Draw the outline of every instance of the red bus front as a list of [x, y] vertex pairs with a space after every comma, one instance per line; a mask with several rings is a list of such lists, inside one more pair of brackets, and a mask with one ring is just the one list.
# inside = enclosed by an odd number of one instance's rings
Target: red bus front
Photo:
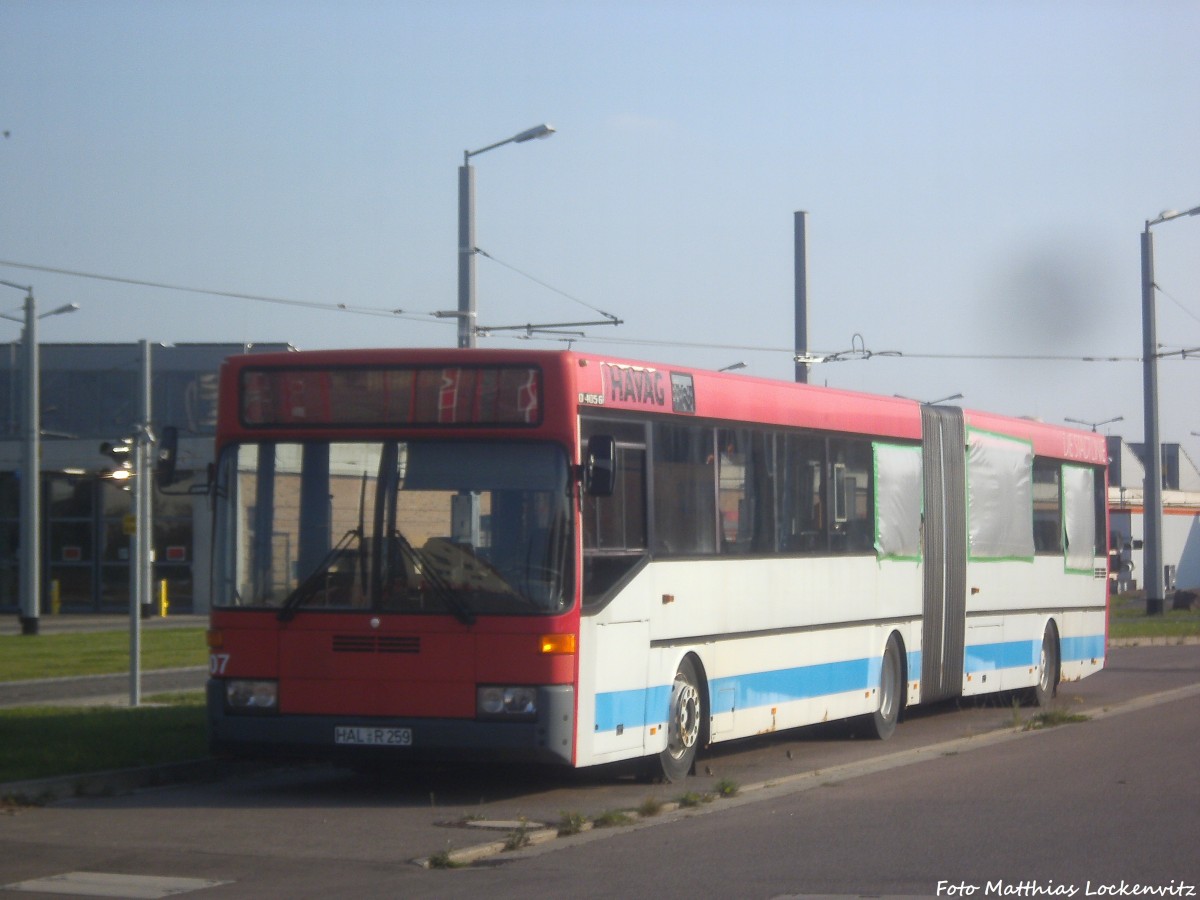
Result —
[[573, 763], [578, 613], [574, 422], [566, 396], [527, 355], [425, 353], [288, 354], [240, 358], [224, 368], [214, 496], [215, 527], [208, 711], [213, 750], [240, 755], [324, 757], [351, 761], [401, 757], [503, 759]]

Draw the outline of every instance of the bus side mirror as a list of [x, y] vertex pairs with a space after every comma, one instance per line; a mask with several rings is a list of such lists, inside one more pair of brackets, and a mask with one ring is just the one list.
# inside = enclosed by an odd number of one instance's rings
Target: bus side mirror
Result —
[[178, 429], [173, 426], [167, 426], [162, 429], [161, 437], [158, 442], [155, 475], [159, 488], [166, 487], [174, 483], [176, 475], [176, 467], [178, 444]]
[[615, 490], [616, 468], [615, 464], [616, 446], [614, 438], [608, 435], [592, 435], [588, 441], [583, 469], [583, 483], [586, 493], [593, 496], [604, 497], [611, 496]]

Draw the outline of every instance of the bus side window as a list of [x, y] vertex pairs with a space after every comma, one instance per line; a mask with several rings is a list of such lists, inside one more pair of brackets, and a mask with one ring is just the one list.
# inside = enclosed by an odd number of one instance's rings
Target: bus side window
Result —
[[654, 524], [653, 547], [655, 553], [670, 557], [714, 555], [717, 551], [716, 435], [712, 427], [661, 422], [653, 425]]
[[613, 434], [616, 438], [615, 487], [611, 496], [597, 496], [584, 491], [581, 496], [583, 557], [583, 601], [585, 605], [598, 602], [643, 558], [647, 550], [646, 451], [642, 426], [603, 420], [592, 421], [584, 419], [582, 425], [583, 445], [587, 445], [591, 433]]
[[780, 550], [790, 553], [828, 553], [828, 527], [825, 515], [825, 439], [787, 433], [779, 438], [782, 447], [780, 465]]
[[834, 552], [851, 553], [873, 552], [874, 538], [873, 483], [873, 460], [871, 442], [862, 440], [834, 439], [830, 443], [833, 478], [832, 489], [833, 521], [831, 525], [831, 548]]
[[616, 490], [609, 496], [583, 495], [583, 550], [601, 552], [644, 551], [646, 544], [645, 491], [645, 448], [618, 445], [616, 457]]
[[1035, 553], [1057, 555], [1063, 552], [1060, 477], [1060, 467], [1057, 461], [1039, 459], [1035, 459], [1033, 467], [1033, 528]]
[[721, 429], [718, 433], [718, 502], [720, 521], [721, 553], [728, 554], [766, 553], [776, 550], [775, 523], [775, 451], [777, 435], [748, 429]]

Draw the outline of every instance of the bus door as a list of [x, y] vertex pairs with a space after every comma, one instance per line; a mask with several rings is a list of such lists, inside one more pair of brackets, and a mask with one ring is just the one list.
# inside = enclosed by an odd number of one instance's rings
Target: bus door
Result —
[[[593, 706], [592, 735], [580, 738], [585, 748], [590, 738], [590, 757], [595, 761], [625, 758], [644, 748], [647, 726], [661, 717], [656, 695], [650, 689], [650, 582], [633, 583], [648, 561], [647, 492], [647, 444], [644, 424], [586, 417], [581, 419], [581, 434], [584, 445], [596, 434], [615, 438], [614, 489], [610, 495], [583, 494], [581, 508], [583, 563], [580, 668], [580, 703]], [[581, 710], [580, 722], [588, 721], [589, 712]]]
[[966, 525], [965, 434], [963, 411], [959, 408], [924, 405], [922, 409], [924, 485], [924, 558], [921, 700], [925, 702], [959, 696], [962, 690], [965, 642], [967, 532]]

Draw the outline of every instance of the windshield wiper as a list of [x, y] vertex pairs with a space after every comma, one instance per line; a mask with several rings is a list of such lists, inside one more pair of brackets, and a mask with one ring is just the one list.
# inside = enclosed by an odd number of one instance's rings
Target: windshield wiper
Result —
[[434, 594], [453, 615], [466, 625], [473, 625], [476, 620], [475, 615], [469, 606], [447, 582], [427, 557], [410, 542], [397, 528], [392, 532], [403, 553], [421, 574], [432, 589]]
[[361, 545], [362, 537], [362, 529], [357, 527], [349, 530], [343, 536], [314, 569], [312, 573], [291, 592], [285, 600], [277, 616], [278, 621], [286, 622], [294, 618], [297, 608], [312, 595], [333, 566], [349, 548], [353, 539], [357, 538]]

